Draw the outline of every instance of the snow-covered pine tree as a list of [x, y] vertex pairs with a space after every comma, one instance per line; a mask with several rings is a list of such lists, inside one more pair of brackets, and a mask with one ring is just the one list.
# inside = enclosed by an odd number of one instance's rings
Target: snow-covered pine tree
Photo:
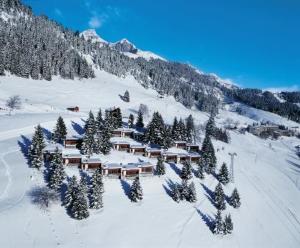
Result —
[[66, 195], [65, 193], [64, 201], [64, 205], [68, 208], [72, 207], [73, 202], [74, 200], [74, 196], [75, 194], [78, 190], [79, 185], [78, 184], [76, 176], [72, 176], [67, 186]]
[[66, 176], [63, 165], [62, 157], [58, 149], [56, 149], [50, 164], [49, 186], [50, 188], [55, 190], [59, 190]]
[[218, 178], [219, 182], [220, 182], [225, 185], [225, 184], [229, 183], [230, 179], [229, 178], [229, 173], [227, 168], [226, 163], [223, 163], [218, 174]]
[[204, 160], [200, 159], [199, 160], [197, 163], [198, 168], [197, 169], [197, 177], [201, 178], [199, 179], [203, 179], [205, 178], [204, 171], [204, 166], [203, 161]]
[[130, 197], [131, 201], [135, 202], [139, 201], [143, 199], [143, 193], [141, 185], [139, 179], [139, 177], [136, 177], [134, 180], [130, 190]]
[[229, 200], [230, 205], [234, 207], [235, 208], [239, 208], [241, 206], [240, 197], [238, 192], [236, 188], [235, 188], [232, 193]]
[[35, 132], [33, 136], [31, 145], [30, 145], [28, 153], [29, 153], [29, 157], [31, 162], [31, 166], [34, 168], [40, 169], [42, 167], [43, 163], [43, 149], [45, 148], [45, 144], [44, 140], [43, 131], [40, 125], [39, 125], [35, 128]]
[[177, 182], [172, 189], [172, 197], [174, 201], [178, 203], [179, 201], [180, 203], [180, 201], [182, 197], [181, 198], [181, 193], [177, 184]]
[[91, 111], [90, 110], [89, 115], [85, 123], [85, 128], [84, 126], [85, 132], [85, 134], [89, 134], [94, 135], [96, 132], [96, 123], [93, 112]]
[[99, 209], [103, 207], [103, 192], [101, 192], [101, 188], [99, 184], [96, 184], [92, 186], [91, 195], [90, 200], [91, 198], [91, 203], [90, 205], [92, 209]]
[[185, 200], [183, 199], [188, 200], [189, 198], [190, 190], [188, 186], [188, 180], [184, 179], [182, 179], [182, 182], [180, 186], [180, 196], [181, 200]]
[[214, 201], [215, 205], [218, 210], [224, 210], [226, 207], [225, 201], [225, 197], [223, 189], [221, 183], [218, 183], [218, 184], [215, 189], [214, 196]]
[[188, 201], [191, 202], [196, 202], [197, 200], [196, 190], [195, 187], [194, 182], [191, 182], [188, 187], [189, 188], [189, 192]]
[[63, 141], [66, 137], [67, 133], [67, 129], [63, 119], [60, 115], [57, 120], [57, 121], [53, 134], [53, 140], [58, 143]]
[[104, 126], [103, 130], [100, 135], [99, 138], [101, 143], [100, 144], [100, 149], [101, 153], [105, 154], [105, 155], [109, 153], [111, 149], [111, 145], [112, 146], [110, 141], [111, 135], [110, 131], [108, 127]]
[[232, 233], [233, 229], [233, 225], [232, 221], [231, 216], [229, 213], [227, 216], [226, 214], [223, 224], [223, 230], [224, 234], [228, 234]]
[[96, 144], [94, 137], [94, 134], [88, 131], [89, 132], [86, 132], [83, 138], [83, 141], [81, 147], [81, 153], [85, 155], [92, 155], [94, 150], [94, 148]]
[[189, 115], [186, 119], [186, 128], [187, 142], [191, 143], [195, 142], [195, 129], [194, 120], [192, 116], [193, 115]]
[[136, 128], [140, 129], [144, 128], [143, 115], [142, 111], [139, 110], [138, 113], [136, 124]]
[[214, 231], [215, 234], [223, 234], [223, 224], [221, 212], [222, 211], [218, 210], [216, 216], [215, 215]]
[[75, 191], [75, 192], [72, 205], [70, 209], [71, 213], [73, 218], [80, 220], [84, 219], [89, 217], [88, 204], [87, 199], [84, 193], [82, 188], [79, 187], [77, 191]]
[[126, 102], [130, 102], [130, 96], [128, 90], [126, 90], [123, 96], [123, 100]]
[[177, 117], [174, 117], [172, 128], [172, 139], [175, 141], [179, 140], [178, 127], [178, 122]]
[[214, 116], [215, 115], [211, 114], [209, 119], [206, 125], [205, 132], [206, 130], [206, 135], [210, 136], [214, 136], [214, 132], [216, 127], [215, 125]]
[[122, 117], [121, 109], [120, 108], [116, 108], [115, 110], [114, 123], [114, 128], [119, 128], [123, 126]]
[[134, 128], [134, 115], [132, 114], [130, 114], [128, 120], [128, 127], [130, 128]]
[[156, 173], [158, 176], [165, 175], [165, 165], [163, 159], [164, 158], [160, 155], [157, 159], [156, 169]]
[[93, 173], [92, 178], [92, 187], [95, 187], [95, 185], [99, 185], [100, 189], [100, 192], [103, 193], [104, 193], [104, 186], [102, 173], [100, 168], [99, 168]]
[[182, 179], [187, 180], [192, 178], [192, 167], [189, 161], [185, 161], [183, 164], [183, 165], [180, 176], [181, 178]]
[[96, 133], [100, 133], [101, 132], [104, 125], [104, 120], [102, 116], [102, 112], [100, 108], [97, 114], [96, 121], [95, 127], [96, 125]]
[[178, 140], [185, 141], [187, 140], [187, 134], [185, 125], [184, 121], [180, 118], [179, 122], [178, 123], [178, 127], [177, 125], [178, 129]]
[[173, 143], [172, 136], [172, 130], [170, 126], [166, 125], [164, 126], [163, 135], [163, 148], [165, 149], [169, 149], [167, 148], [171, 147], [172, 143]]
[[162, 117], [158, 112], [154, 112], [151, 122], [148, 124], [147, 129], [145, 133], [145, 141], [150, 143], [162, 146], [164, 145], [164, 126], [165, 128], [164, 122]]
[[202, 157], [201, 159], [204, 166], [205, 164], [205, 171], [209, 174], [213, 173], [215, 170], [216, 165], [217, 161], [215, 154], [214, 148], [209, 135], [205, 135], [205, 137], [202, 146]]
[[86, 175], [82, 174], [80, 178], [79, 185], [79, 189], [85, 196], [86, 197], [87, 197], [89, 188], [88, 187], [87, 179]]

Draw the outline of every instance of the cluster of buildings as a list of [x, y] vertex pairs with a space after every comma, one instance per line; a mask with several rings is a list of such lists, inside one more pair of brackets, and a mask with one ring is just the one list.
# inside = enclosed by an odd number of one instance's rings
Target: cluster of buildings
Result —
[[253, 134], [260, 137], [266, 137], [264, 138], [270, 137], [277, 138], [281, 136], [292, 136], [294, 135], [294, 131], [284, 127], [284, 126], [272, 124], [267, 124], [264, 124], [248, 126], [248, 131]]
[[[135, 163], [121, 164], [123, 163], [108, 163], [103, 161], [103, 156], [95, 154], [89, 156], [81, 154], [79, 148], [82, 142], [83, 137], [80, 135], [74, 135], [72, 136], [68, 136], [64, 141], [63, 145], [50, 143], [44, 148], [44, 157], [46, 161], [50, 161], [57, 148], [62, 155], [64, 165], [75, 166], [85, 170], [101, 168], [103, 175], [110, 177], [116, 177], [120, 178], [127, 177], [134, 177], [138, 175], [142, 176], [153, 175], [154, 171], [154, 165], [149, 162], [143, 161]], [[185, 161], [188, 161], [192, 163], [197, 163], [200, 159], [200, 150], [199, 145], [188, 143], [184, 141], [174, 141], [175, 150], [181, 152], [173, 152], [167, 151], [158, 147], [152, 147], [141, 144], [129, 142], [129, 137], [134, 139], [136, 135], [141, 135], [133, 129], [127, 128], [118, 128], [113, 131], [113, 137], [120, 137], [118, 138], [114, 138], [112, 142], [112, 146], [114, 150], [121, 151], [150, 158], [155, 158], [162, 156], [165, 162], [181, 163]], [[186, 151], [182, 151], [183, 148]]]

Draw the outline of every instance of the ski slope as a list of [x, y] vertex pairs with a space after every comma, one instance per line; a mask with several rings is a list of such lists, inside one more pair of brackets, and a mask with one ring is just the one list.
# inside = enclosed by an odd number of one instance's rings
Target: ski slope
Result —
[[[131, 181], [122, 181], [115, 179], [105, 179], [104, 210], [91, 210], [89, 219], [81, 221], [71, 219], [67, 214], [65, 208], [58, 203], [51, 206], [49, 211], [43, 211], [31, 202], [29, 193], [32, 188], [44, 185], [43, 174], [29, 168], [24, 153], [36, 124], [40, 123], [46, 132], [52, 130], [58, 116], [62, 114], [67, 124], [69, 132], [76, 132], [72, 126], [72, 121], [83, 126], [82, 118], [85, 119], [89, 110], [97, 111], [99, 107], [103, 109], [114, 106], [120, 106], [124, 115], [135, 114], [140, 104], [146, 104], [150, 109], [149, 119], [154, 111], [159, 111], [167, 122], [172, 122], [174, 116], [187, 117], [190, 113], [194, 116], [196, 124], [202, 124], [208, 119], [208, 115], [194, 109], [188, 110], [171, 97], [159, 98], [154, 90], [142, 88], [132, 77], [121, 79], [98, 70], [96, 79], [71, 81], [55, 78], [52, 82], [27, 80], [9, 76], [0, 78], [0, 107], [4, 107], [6, 98], [18, 93], [23, 101], [23, 108], [8, 116], [6, 111], [0, 111], [0, 228], [1, 232], [0, 247], [143, 247], [189, 247], [300, 247], [300, 161], [295, 154], [294, 147], [300, 143], [298, 139], [285, 137], [278, 140], [262, 140], [248, 133], [244, 135], [231, 131], [231, 144], [226, 144], [218, 141], [214, 142], [219, 167], [223, 162], [230, 164], [229, 152], [236, 152], [235, 163], [235, 181], [224, 187], [225, 194], [229, 196], [235, 186], [239, 191], [242, 204], [239, 209], [234, 209], [228, 205], [224, 212], [231, 214], [234, 226], [233, 234], [225, 236], [215, 236], [210, 229], [216, 210], [211, 201], [211, 195], [218, 181], [212, 176], [208, 176], [203, 180], [194, 177], [198, 200], [194, 203], [183, 202], [175, 203], [168, 194], [172, 183], [181, 181], [178, 174], [182, 166], [171, 164], [166, 166], [167, 174], [161, 177], [141, 178], [144, 195], [142, 203], [132, 203], [126, 194]], [[243, 125], [251, 123], [260, 118], [283, 122], [289, 126], [300, 126], [278, 116], [261, 111], [256, 111], [256, 117], [247, 114], [241, 116], [224, 107], [215, 121], [220, 125], [229, 117]], [[139, 156], [114, 151], [106, 158], [111, 161], [136, 162]], [[127, 90], [130, 94], [130, 103], [124, 103], [119, 97]], [[80, 113], [70, 113], [65, 107], [76, 105], [80, 106]], [[79, 174], [76, 168], [67, 168], [68, 175]]]

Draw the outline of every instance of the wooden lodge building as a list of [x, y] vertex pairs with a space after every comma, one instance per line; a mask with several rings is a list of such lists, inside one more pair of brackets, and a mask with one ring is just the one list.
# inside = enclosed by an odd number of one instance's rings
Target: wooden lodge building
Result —
[[74, 165], [79, 167], [81, 164], [82, 155], [81, 155], [79, 150], [77, 149], [64, 149], [62, 153], [62, 157], [64, 165]]
[[169, 152], [165, 152], [162, 154], [164, 161], [168, 163], [169, 162], [177, 163], [177, 154], [175, 153]]
[[113, 148], [114, 149], [118, 151], [124, 151], [129, 152], [130, 150], [130, 143], [126, 141], [114, 141], [116, 142], [112, 142]]
[[150, 158], [157, 158], [157, 157], [161, 156], [162, 152], [163, 151], [159, 148], [146, 148], [146, 156]]
[[130, 152], [134, 154], [135, 155], [141, 155], [145, 156], [146, 152], [146, 146], [144, 145], [130, 145]]
[[117, 128], [119, 129], [114, 129], [112, 132], [112, 136], [115, 137], [127, 137], [131, 138], [133, 135], [134, 131], [133, 129], [125, 128]]
[[83, 138], [81, 135], [75, 135], [71, 136], [67, 136], [65, 140], [64, 141], [64, 147], [67, 148], [77, 148], [81, 145]]
[[187, 143], [186, 146], [186, 150], [189, 152], [195, 152], [199, 153], [200, 152], [200, 148], [199, 145], [195, 144]]
[[95, 155], [91, 156], [82, 156], [81, 163], [81, 169], [85, 170], [90, 169], [95, 169], [102, 168], [102, 162], [99, 156]]
[[185, 141], [174, 141], [175, 147], [181, 149], [186, 149], [187, 145], [187, 142]]

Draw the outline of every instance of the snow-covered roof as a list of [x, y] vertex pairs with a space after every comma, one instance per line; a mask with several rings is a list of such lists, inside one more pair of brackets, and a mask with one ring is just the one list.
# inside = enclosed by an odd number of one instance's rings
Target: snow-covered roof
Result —
[[191, 157], [201, 157], [199, 153], [189, 153], [188, 156]]
[[58, 143], [48, 143], [44, 149], [43, 148], [43, 152], [47, 152], [51, 153], [55, 152], [56, 149], [61, 152], [64, 148], [63, 145], [62, 145]]
[[144, 145], [136, 144], [132, 144], [131, 143], [130, 148], [146, 148], [146, 146]]
[[132, 132], [130, 133], [134, 132], [134, 129], [128, 128], [118, 128], [113, 130], [114, 131], [127, 132]]
[[108, 164], [104, 164], [104, 168], [109, 169], [118, 168], [122, 168], [122, 165], [118, 163], [106, 163]]
[[195, 146], [199, 147], [199, 145], [194, 143], [188, 143], [185, 145], [190, 146]]
[[186, 144], [188, 142], [184, 141], [178, 140], [173, 142], [176, 144]]
[[124, 144], [129, 145], [131, 144], [127, 141], [124, 141], [119, 140], [115, 141], [112, 141], [112, 144]]
[[91, 155], [93, 156], [82, 156], [82, 162], [85, 163], [90, 163], [88, 164], [93, 163], [101, 163], [102, 160], [101, 160], [100, 156], [96, 155]]
[[147, 147], [146, 150], [148, 152], [161, 152], [161, 149], [159, 148], [155, 148]]
[[70, 135], [66, 137], [66, 140], [76, 140], [84, 138], [83, 137], [83, 135], [75, 134], [74, 135]]
[[63, 148], [62, 153], [63, 158], [81, 158], [82, 155], [81, 155], [79, 150], [77, 149], [64, 149]]
[[189, 154], [182, 153], [180, 153], [176, 155], [178, 156], [176, 157], [189, 157]]
[[175, 156], [178, 154], [171, 152], [163, 152], [163, 155], [168, 156]]

